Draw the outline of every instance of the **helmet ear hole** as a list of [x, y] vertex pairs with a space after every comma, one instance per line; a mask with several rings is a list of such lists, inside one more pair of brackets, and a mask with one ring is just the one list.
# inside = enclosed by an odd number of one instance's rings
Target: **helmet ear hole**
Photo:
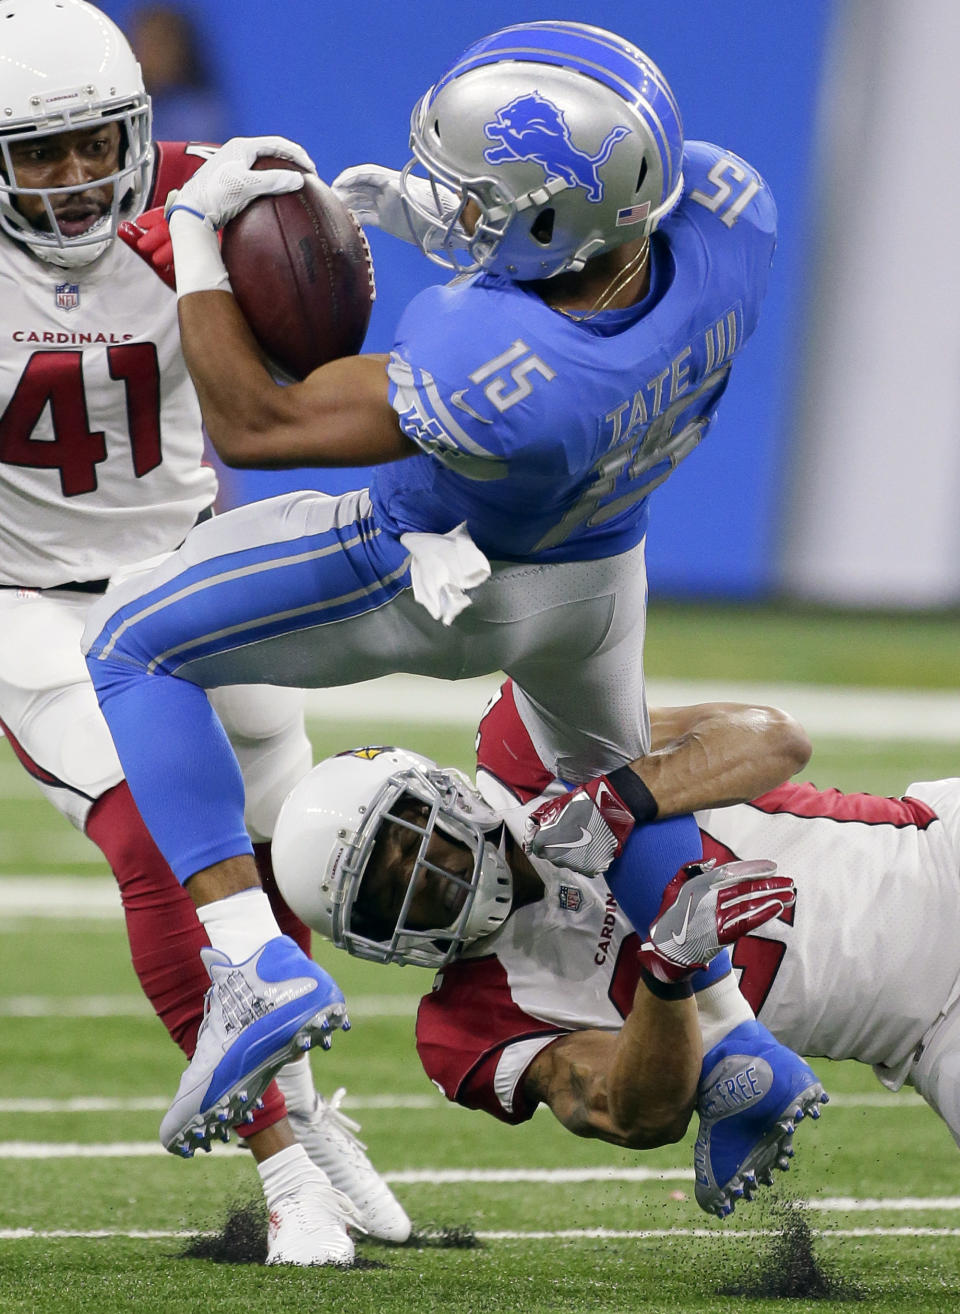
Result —
[[646, 156], [642, 159], [635, 190], [639, 193], [648, 171], [648, 166]]
[[540, 212], [530, 229], [531, 235], [541, 245], [547, 246], [552, 241], [556, 216], [554, 208], [548, 208]]

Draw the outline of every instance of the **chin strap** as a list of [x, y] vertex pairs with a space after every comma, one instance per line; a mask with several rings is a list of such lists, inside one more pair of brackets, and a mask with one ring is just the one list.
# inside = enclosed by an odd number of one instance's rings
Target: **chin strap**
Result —
[[98, 260], [109, 248], [113, 240], [113, 236], [107, 236], [101, 241], [74, 248], [53, 246], [32, 242], [24, 235], [18, 239], [28, 248], [33, 255], [44, 262], [66, 271], [84, 268]]

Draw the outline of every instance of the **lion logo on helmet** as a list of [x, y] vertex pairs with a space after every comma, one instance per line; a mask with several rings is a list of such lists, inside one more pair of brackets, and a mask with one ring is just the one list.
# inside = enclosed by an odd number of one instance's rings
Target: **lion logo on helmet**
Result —
[[631, 132], [629, 128], [619, 125], [611, 129], [595, 155], [591, 156], [575, 146], [562, 110], [538, 93], [521, 95], [497, 111], [496, 119], [483, 125], [486, 136], [500, 145], [486, 149], [484, 159], [493, 165], [515, 160], [532, 161], [544, 168], [547, 182], [559, 178], [570, 188], [584, 187], [588, 201], [596, 203], [603, 200], [604, 187], [597, 170], [608, 160], [614, 145]]

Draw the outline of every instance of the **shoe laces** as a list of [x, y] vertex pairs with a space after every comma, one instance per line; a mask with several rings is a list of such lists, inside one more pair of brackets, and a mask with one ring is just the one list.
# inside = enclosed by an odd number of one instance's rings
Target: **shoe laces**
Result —
[[344, 1113], [341, 1108], [342, 1102], [346, 1095], [346, 1087], [339, 1087], [328, 1101], [319, 1096], [320, 1103], [320, 1120], [329, 1121], [351, 1142], [365, 1152], [367, 1148], [366, 1144], [360, 1140], [357, 1134], [361, 1130], [361, 1125]]
[[327, 1181], [315, 1180], [306, 1185], [302, 1185], [281, 1197], [274, 1208], [280, 1217], [287, 1217], [294, 1212], [302, 1222], [309, 1222], [310, 1207], [318, 1203], [324, 1207], [345, 1216], [341, 1221], [357, 1226], [359, 1221], [356, 1209], [347, 1195]]
[[226, 1029], [238, 1031], [264, 1016], [271, 1011], [271, 1004], [256, 992], [240, 970], [234, 969], [223, 975], [217, 984]]
[[285, 1229], [293, 1227], [308, 1234], [339, 1227], [346, 1233], [349, 1227], [366, 1234], [367, 1229], [363, 1224], [352, 1201], [342, 1192], [327, 1181], [316, 1181], [288, 1192], [274, 1203], [269, 1212], [269, 1236], [271, 1243]]

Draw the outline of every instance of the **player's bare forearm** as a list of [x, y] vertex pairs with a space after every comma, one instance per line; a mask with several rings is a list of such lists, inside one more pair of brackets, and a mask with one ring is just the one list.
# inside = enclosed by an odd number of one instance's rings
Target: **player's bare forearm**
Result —
[[649, 1146], [674, 1142], [683, 1136], [693, 1110], [702, 1062], [701, 1032], [694, 998], [667, 1000], [655, 996], [642, 981], [637, 986], [631, 1010], [618, 1036], [607, 1077], [607, 1096], [610, 1113], [617, 1127], [633, 1130], [633, 1144], [639, 1148], [640, 1138]]
[[633, 1008], [618, 1034], [591, 1030], [567, 1034], [539, 1053], [528, 1071], [524, 1086], [528, 1097], [546, 1104], [562, 1124], [576, 1135], [598, 1138], [627, 1148], [646, 1149], [677, 1141], [684, 1135], [694, 1103], [701, 1062], [700, 1032], [694, 1000], [665, 1001], [654, 996], [641, 981], [636, 992]]
[[389, 402], [385, 356], [352, 356], [323, 366], [302, 382], [281, 387], [274, 380], [233, 296], [224, 291], [210, 291], [181, 296], [179, 307], [182, 345], [210, 440], [221, 459], [229, 466], [269, 468], [359, 466], [400, 459], [417, 450], [401, 431]]
[[687, 707], [652, 709], [651, 714], [651, 753], [631, 765], [657, 801], [660, 816], [681, 815], [688, 812], [747, 801], [780, 784], [805, 766], [813, 749], [801, 725], [781, 709], [730, 703], [710, 703]]

